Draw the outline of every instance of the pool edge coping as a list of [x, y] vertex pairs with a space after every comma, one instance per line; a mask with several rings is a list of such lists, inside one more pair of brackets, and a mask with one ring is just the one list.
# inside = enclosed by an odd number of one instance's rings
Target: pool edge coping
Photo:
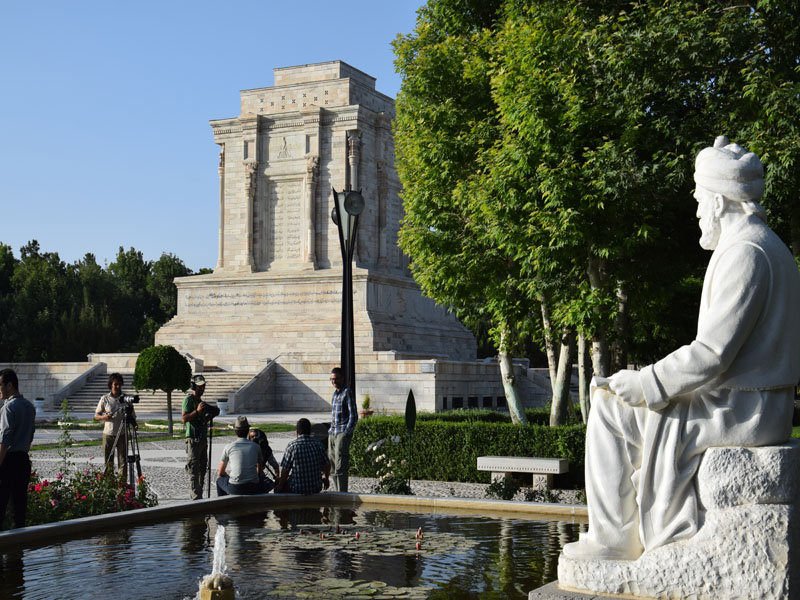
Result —
[[575, 505], [521, 502], [498, 500], [348, 493], [343, 491], [308, 495], [284, 494], [266, 494], [246, 496], [228, 496], [105, 514], [44, 524], [0, 532], [0, 551], [12, 546], [24, 546], [51, 542], [58, 538], [116, 528], [185, 517], [199, 513], [207, 514], [232, 509], [255, 507], [273, 508], [281, 505], [298, 506], [343, 506], [350, 507], [366, 505], [389, 507], [406, 510], [431, 509], [435, 512], [471, 512], [477, 514], [493, 513], [507, 516], [511, 515], [588, 518], [588, 508], [584, 505]]

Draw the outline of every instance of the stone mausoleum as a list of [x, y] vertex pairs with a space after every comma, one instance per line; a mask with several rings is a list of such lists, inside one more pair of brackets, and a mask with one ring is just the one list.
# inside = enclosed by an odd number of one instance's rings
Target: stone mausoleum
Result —
[[475, 361], [476, 343], [470, 332], [453, 316], [421, 294], [408, 269], [408, 259], [397, 246], [398, 231], [403, 214], [400, 183], [395, 169], [392, 129], [395, 101], [376, 90], [375, 79], [343, 62], [330, 62], [274, 69], [274, 86], [242, 91], [239, 116], [211, 121], [215, 144], [219, 144], [219, 258], [213, 274], [177, 278], [178, 314], [157, 332], [156, 344], [169, 344], [223, 370], [259, 374], [231, 400], [231, 410], [322, 409], [330, 398], [329, 370], [339, 362], [341, 308], [342, 262], [337, 229], [331, 219], [333, 189], [360, 189], [367, 205], [360, 217], [353, 271], [355, 337], [358, 401], [369, 392], [377, 409], [402, 410], [409, 387], [414, 389], [419, 408], [429, 410], [465, 406], [505, 406], [497, 364]]

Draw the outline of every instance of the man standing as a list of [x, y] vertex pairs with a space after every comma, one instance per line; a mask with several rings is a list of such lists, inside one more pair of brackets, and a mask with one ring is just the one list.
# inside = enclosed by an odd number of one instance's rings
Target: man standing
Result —
[[250, 495], [265, 492], [264, 486], [261, 485], [259, 476], [263, 468], [264, 460], [259, 445], [249, 440], [248, 435], [250, 430], [247, 418], [243, 416], [238, 416], [235, 423], [234, 428], [237, 439], [224, 447], [218, 471], [218, 478], [216, 484], [218, 496], [233, 495]]
[[123, 480], [127, 479], [127, 433], [124, 429], [123, 419], [125, 407], [121, 400], [124, 382], [122, 374], [114, 372], [108, 377], [108, 385], [109, 393], [102, 396], [98, 403], [94, 417], [95, 421], [104, 421], [104, 426], [102, 440], [102, 446], [106, 473], [113, 472], [113, 456], [116, 442], [116, 452], [118, 468], [118, 473]]
[[331, 382], [335, 388], [331, 403], [332, 407], [331, 424], [328, 441], [328, 456], [332, 466], [331, 483], [331, 491], [339, 491], [346, 492], [348, 488], [349, 460], [349, 449], [352, 435], [358, 419], [358, 415], [355, 401], [351, 392], [345, 385], [343, 370], [337, 367], [331, 370]]
[[281, 463], [281, 473], [277, 489], [281, 489], [288, 479], [289, 492], [303, 494], [310, 494], [319, 493], [323, 488], [327, 489], [329, 485], [330, 462], [321, 443], [311, 437], [311, 426], [309, 420], [304, 417], [297, 421], [296, 434], [296, 439], [288, 444]]
[[694, 167], [702, 247], [713, 251], [704, 280], [696, 339], [641, 371], [623, 370], [596, 384], [587, 430], [586, 451], [586, 484], [590, 530], [579, 541], [563, 547], [566, 558], [634, 560], [644, 552], [694, 535], [700, 527], [700, 510], [694, 478], [704, 451], [711, 446], [763, 446], [781, 444], [790, 437], [794, 387], [800, 377], [800, 273], [791, 253], [765, 222], [765, 211], [758, 202], [764, 190], [763, 168], [757, 156], [720, 135], [713, 147], [700, 151]]
[[186, 470], [190, 476], [190, 499], [195, 500], [202, 498], [205, 475], [208, 468], [207, 443], [208, 415], [206, 411], [207, 404], [201, 400], [205, 389], [206, 381], [202, 375], [194, 375], [191, 380], [191, 392], [184, 398], [182, 406], [182, 421], [186, 426], [185, 435], [187, 459]]
[[19, 394], [17, 374], [11, 369], [3, 369], [0, 373], [0, 398], [6, 401], [0, 411], [0, 528], [2, 530], [9, 499], [13, 500], [14, 512], [14, 528], [24, 527], [27, 507], [27, 492], [31, 474], [31, 464], [28, 453], [32, 442], [35, 428], [35, 409], [32, 403]]

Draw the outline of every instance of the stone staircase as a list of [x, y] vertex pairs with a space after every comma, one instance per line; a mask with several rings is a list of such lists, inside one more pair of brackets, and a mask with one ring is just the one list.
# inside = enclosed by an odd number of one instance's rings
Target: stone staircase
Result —
[[[255, 374], [237, 372], [233, 373], [221, 371], [203, 371], [206, 382], [206, 388], [203, 399], [210, 402], [227, 399], [228, 394], [236, 392], [253, 378]], [[67, 399], [71, 412], [94, 412], [101, 396], [108, 392], [107, 385], [107, 375], [97, 377]], [[148, 390], [142, 390], [138, 393], [141, 402], [135, 406], [136, 412], [143, 413], [159, 412], [166, 413], [167, 407], [167, 398], [164, 392], [158, 391], [154, 394]], [[179, 390], [172, 392], [172, 404], [173, 414], [180, 414], [182, 403], [185, 393]], [[122, 391], [126, 394], [136, 394], [132, 385], [133, 377], [133, 372], [121, 372], [124, 378], [125, 384]]]

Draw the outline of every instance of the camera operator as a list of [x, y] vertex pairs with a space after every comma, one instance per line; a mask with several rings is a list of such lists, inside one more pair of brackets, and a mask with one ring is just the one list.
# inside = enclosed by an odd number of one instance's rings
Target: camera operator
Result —
[[190, 499], [195, 500], [202, 498], [204, 479], [208, 466], [207, 445], [208, 423], [215, 415], [214, 407], [201, 400], [206, 384], [205, 378], [201, 375], [194, 375], [191, 380], [191, 393], [185, 397], [182, 406], [182, 422], [186, 424], [186, 441], [187, 459], [186, 470], [190, 476]]
[[[123, 376], [116, 372], [109, 375], [108, 382], [109, 393], [102, 396], [99, 401], [94, 417], [95, 421], [104, 421], [104, 427], [102, 439], [102, 445], [105, 464], [106, 473], [113, 471], [113, 455], [115, 441], [118, 468], [118, 472], [123, 479], [127, 479], [127, 439], [123, 424], [123, 418], [126, 406], [122, 396]], [[129, 418], [133, 417], [135, 423], [135, 413], [130, 405]]]

